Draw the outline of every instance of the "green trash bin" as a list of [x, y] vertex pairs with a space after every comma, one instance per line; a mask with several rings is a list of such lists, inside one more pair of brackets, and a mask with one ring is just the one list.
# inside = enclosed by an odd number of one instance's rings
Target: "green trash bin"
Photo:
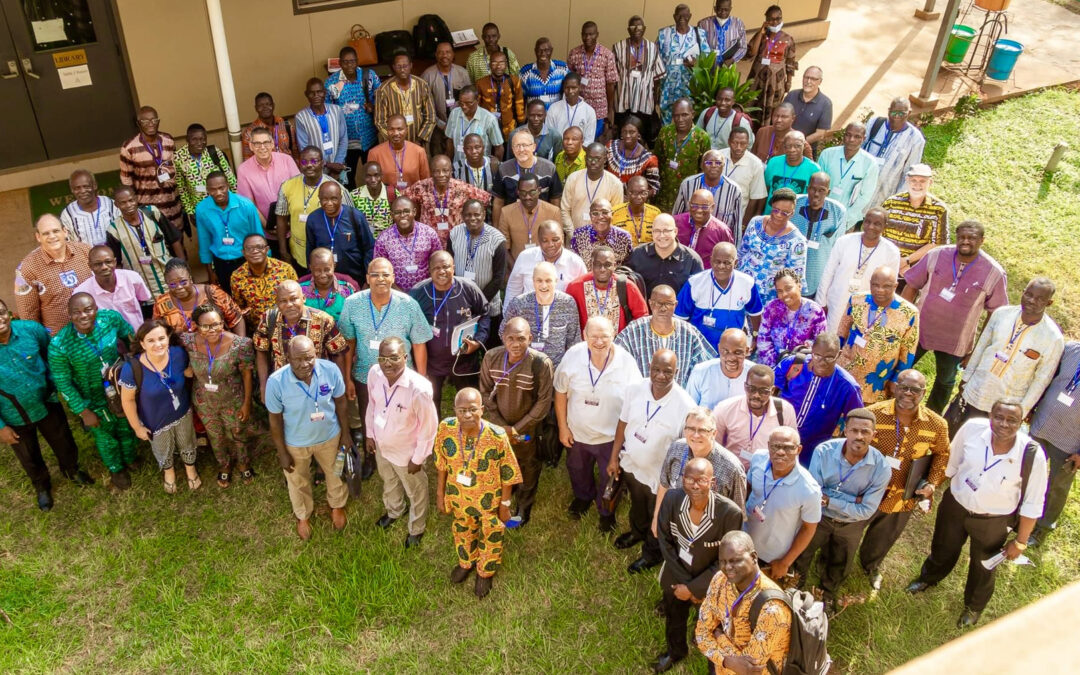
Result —
[[947, 45], [944, 60], [946, 63], [957, 64], [962, 63], [976, 33], [974, 28], [961, 24], [954, 24]]

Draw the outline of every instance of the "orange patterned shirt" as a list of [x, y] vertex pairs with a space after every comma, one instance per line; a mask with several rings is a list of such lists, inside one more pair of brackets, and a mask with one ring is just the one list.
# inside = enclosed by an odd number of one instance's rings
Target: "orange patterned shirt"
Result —
[[749, 591], [734, 608], [729, 628], [725, 630], [725, 617], [740, 594], [737, 588], [721, 571], [712, 578], [706, 597], [699, 610], [699, 617], [695, 632], [699, 649], [714, 664], [719, 675], [727, 675], [734, 672], [722, 666], [725, 656], [748, 656], [763, 662], [767, 659], [781, 670], [789, 650], [792, 619], [791, 610], [779, 600], [765, 602], [753, 631], [750, 625], [749, 612], [754, 599], [762, 589], [779, 590], [779, 586], [762, 573]]
[[[459, 426], [456, 416], [444, 420], [440, 423], [434, 445], [435, 463], [437, 470], [447, 472], [445, 496], [451, 509], [463, 509], [471, 506], [487, 512], [497, 511], [501, 498], [501, 491], [504, 486], [522, 483], [521, 472], [506, 433], [501, 427], [485, 421], [477, 439], [471, 443], [459, 436]], [[472, 477], [471, 485], [467, 486], [457, 481], [460, 473]]]
[[928, 454], [933, 454], [927, 479], [937, 490], [944, 481], [950, 452], [949, 431], [945, 420], [939, 415], [920, 403], [913, 423], [907, 428], [901, 427], [898, 441], [894, 398], [867, 406], [876, 418], [875, 436], [871, 444], [887, 458], [896, 457], [900, 462], [899, 468], [894, 470], [879, 507], [881, 513], [911, 512], [921, 498], [917, 496], [905, 502], [903, 495], [913, 460]]

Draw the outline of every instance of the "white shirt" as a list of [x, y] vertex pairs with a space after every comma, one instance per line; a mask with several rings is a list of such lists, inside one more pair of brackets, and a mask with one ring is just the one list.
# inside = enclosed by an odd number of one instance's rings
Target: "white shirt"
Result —
[[686, 387], [688, 394], [696, 401], [697, 405], [712, 409], [719, 403], [729, 398], [745, 395], [744, 385], [749, 370], [753, 363], [749, 361], [744, 361], [742, 369], [738, 376], [730, 378], [723, 373], [721, 358], [714, 358], [698, 364], [691, 371]]
[[573, 230], [589, 224], [591, 203], [597, 199], [608, 199], [613, 210], [625, 201], [623, 184], [619, 177], [608, 171], [604, 170], [600, 179], [596, 181], [589, 180], [586, 168], [570, 173], [564, 183], [560, 204], [563, 224]]
[[951, 443], [949, 461], [944, 475], [951, 479], [949, 488], [958, 503], [970, 512], [991, 515], [1005, 515], [1013, 513], [1019, 504], [1020, 516], [1036, 519], [1042, 517], [1047, 481], [1047, 462], [1042, 447], [1036, 452], [1029, 477], [1026, 493], [1021, 501], [1021, 467], [1024, 450], [1031, 438], [1022, 431], [1018, 432], [1012, 448], [1004, 455], [994, 455], [991, 445], [990, 420], [983, 418], [968, 420], [957, 432]]
[[622, 347], [612, 344], [609, 360], [602, 373], [591, 364], [589, 348], [587, 342], [581, 342], [568, 349], [555, 373], [554, 382], [555, 391], [567, 395], [567, 423], [576, 441], [590, 445], [611, 442], [614, 437], [623, 402], [631, 386], [640, 382], [642, 377], [634, 358]]
[[[849, 298], [855, 293], [869, 293], [872, 271], [884, 265], [899, 270], [901, 255], [897, 245], [881, 236], [873, 253], [861, 246], [862, 232], [854, 232], [840, 236], [833, 246], [818, 284], [815, 301], [827, 310], [828, 332], [835, 334], [841, 319], [845, 314]], [[860, 254], [864, 265], [859, 268]]]
[[581, 98], [576, 106], [570, 107], [563, 98], [551, 104], [548, 109], [545, 124], [545, 133], [553, 133], [560, 139], [567, 128], [574, 126], [581, 128], [583, 135], [583, 149], [595, 140], [595, 134], [597, 118], [595, 110]]
[[[532, 276], [533, 271], [537, 264], [544, 261], [542, 250], [538, 245], [524, 249], [517, 257], [507, 282], [506, 293], [503, 310], [505, 316], [511, 300], [516, 297], [534, 290]], [[556, 290], [564, 291], [569, 283], [588, 272], [583, 260], [574, 252], [564, 247], [558, 260], [553, 263], [558, 274]]]
[[119, 210], [110, 197], [98, 195], [97, 200], [97, 208], [93, 213], [88, 213], [82, 210], [77, 201], [72, 201], [61, 212], [59, 217], [70, 241], [77, 241], [93, 245], [106, 245], [106, 232], [111, 222], [122, 217]]
[[725, 175], [739, 186], [742, 191], [742, 205], [744, 213], [750, 199], [765, 199], [768, 194], [764, 178], [765, 164], [748, 149], [737, 163], [732, 161], [730, 148], [724, 148], [721, 152], [726, 162]]
[[619, 419], [626, 424], [624, 440], [619, 462], [623, 470], [633, 474], [638, 481], [650, 487], [654, 494], [657, 490], [661, 466], [671, 443], [681, 437], [687, 413], [696, 405], [683, 388], [675, 383], [669, 392], [659, 400], [652, 398], [652, 382], [647, 378], [628, 389], [626, 393]]

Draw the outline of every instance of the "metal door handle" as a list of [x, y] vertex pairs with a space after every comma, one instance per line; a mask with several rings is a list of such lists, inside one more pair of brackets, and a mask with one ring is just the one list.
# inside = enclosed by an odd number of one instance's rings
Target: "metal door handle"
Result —
[[19, 75], [17, 63], [15, 60], [8, 60], [7, 63], [8, 72], [0, 75], [0, 79], [12, 79], [18, 77]]
[[40, 79], [40, 75], [34, 72], [31, 60], [25, 57], [21, 59], [21, 63], [24, 71], [26, 75], [35, 79]]

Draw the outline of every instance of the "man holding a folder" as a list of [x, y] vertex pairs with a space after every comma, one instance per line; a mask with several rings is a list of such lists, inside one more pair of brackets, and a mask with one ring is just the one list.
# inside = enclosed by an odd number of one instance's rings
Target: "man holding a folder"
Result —
[[891, 478], [877, 510], [868, 523], [859, 552], [859, 560], [874, 590], [879, 590], [882, 583], [881, 564], [893, 545], [899, 538], [920, 501], [931, 498], [944, 479], [949, 457], [949, 437], [946, 423], [942, 417], [928, 408], [923, 402], [926, 391], [926, 376], [914, 369], [907, 369], [898, 375], [894, 389], [895, 398], [876, 403], [867, 408], [876, 418], [875, 434], [871, 445], [881, 451], [891, 469]]

